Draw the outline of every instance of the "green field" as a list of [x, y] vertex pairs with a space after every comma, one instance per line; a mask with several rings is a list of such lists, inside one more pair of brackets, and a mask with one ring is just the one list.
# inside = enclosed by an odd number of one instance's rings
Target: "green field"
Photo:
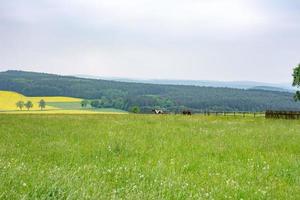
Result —
[[213, 116], [147, 115], [26, 115], [0, 114], [0, 199], [300, 199], [300, 121], [276, 120], [267, 120], [262, 117], [256, 118], [251, 117]]
[[47, 105], [51, 106], [64, 110], [82, 110], [98, 112], [116, 113], [127, 113], [126, 111], [118, 109], [112, 108], [93, 108], [88, 104], [86, 108], [81, 107], [81, 103], [79, 102], [49, 102], [51, 103], [47, 103]]
[[87, 109], [91, 109], [92, 107], [88, 104], [86, 108], [82, 108], [81, 106], [81, 102], [49, 102], [51, 103], [46, 103], [50, 106], [56, 107], [62, 109], [67, 109], [65, 110], [69, 109], [72, 110]]

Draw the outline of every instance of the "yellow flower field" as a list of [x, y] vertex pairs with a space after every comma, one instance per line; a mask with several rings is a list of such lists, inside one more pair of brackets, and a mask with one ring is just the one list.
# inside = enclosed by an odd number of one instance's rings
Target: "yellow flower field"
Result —
[[[16, 111], [12, 110], [12, 111], [3, 112], [2, 114], [9, 114], [7, 115], [14, 114], [51, 114], [49, 115], [56, 114], [71, 114], [76, 115], [87, 114], [91, 115], [96, 114], [108, 114], [113, 115], [118, 114], [129, 114], [125, 112], [105, 112], [89, 110], [63, 110], [56, 108], [53, 109], [40, 111], [41, 110], [32, 110], [28, 111], [23, 109], [25, 111]], [[50, 107], [49, 105], [48, 107]]]
[[[79, 102], [82, 100], [78, 98], [64, 97], [59, 96], [53, 97], [27, 97], [21, 94], [15, 92], [7, 91], [0, 91], [0, 110], [7, 110], [11, 111], [14, 110], [18, 110], [16, 103], [19, 101], [24, 101], [24, 102], [28, 101], [32, 101], [34, 107], [29, 110], [39, 110], [38, 102], [42, 99], [43, 99], [47, 102]], [[46, 108], [44, 108], [48, 110], [51, 109], [53, 110], [58, 108], [55, 107], [46, 105]]]

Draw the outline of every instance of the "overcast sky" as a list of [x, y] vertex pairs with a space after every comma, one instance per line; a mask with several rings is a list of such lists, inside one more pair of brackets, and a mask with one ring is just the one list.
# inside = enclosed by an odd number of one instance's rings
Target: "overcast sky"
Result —
[[239, 80], [246, 80], [270, 82], [290, 82], [293, 67], [300, 63], [300, 1], [296, 0], [0, 0], [0, 71], [12, 69], [63, 74], [80, 74], [137, 78], [154, 78], [234, 81]]

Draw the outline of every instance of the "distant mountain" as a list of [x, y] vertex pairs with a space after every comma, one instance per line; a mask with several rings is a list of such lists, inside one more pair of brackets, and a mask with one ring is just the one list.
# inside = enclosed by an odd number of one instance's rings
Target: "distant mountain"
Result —
[[[273, 110], [300, 110], [300, 103], [294, 101], [292, 93], [279, 91], [273, 91], [258, 89], [235, 89], [227, 87], [223, 83], [222, 88], [184, 85], [191, 82], [184, 81], [168, 81], [154, 82], [159, 83], [163, 82], [165, 84], [159, 84], [140, 83], [124, 81], [117, 81], [86, 78], [80, 78], [72, 76], [65, 76], [43, 73], [16, 71], [12, 71], [0, 72], [0, 90], [15, 91], [27, 96], [65, 96], [89, 99], [91, 101], [97, 101], [96, 105], [100, 108], [115, 108], [129, 111], [135, 106], [139, 106], [144, 113], [150, 112], [154, 108], [160, 108], [170, 112], [179, 112], [186, 108], [193, 112], [216, 111], [264, 111], [268, 109]], [[180, 84], [182, 85], [175, 85], [175, 83]]]
[[257, 87], [262, 87], [256, 89], [261, 89], [273, 91], [279, 91], [294, 92], [295, 90], [292, 86], [292, 84], [286, 83], [278, 84], [272, 83], [268, 83], [249, 81], [220, 81], [198, 80], [178, 80], [156, 79], [132, 79], [128, 78], [106, 77], [98, 76], [84, 75], [75, 75], [76, 77], [85, 78], [89, 78], [106, 80], [110, 80], [123, 82], [144, 83], [156, 84], [173, 85], [189, 85], [193, 86], [212, 87], [230, 88], [243, 89], [253, 89]]
[[293, 91], [282, 88], [275, 87], [265, 86], [255, 86], [257, 87], [249, 88], [249, 90], [262, 90], [271, 91], [286, 92], [291, 92]]

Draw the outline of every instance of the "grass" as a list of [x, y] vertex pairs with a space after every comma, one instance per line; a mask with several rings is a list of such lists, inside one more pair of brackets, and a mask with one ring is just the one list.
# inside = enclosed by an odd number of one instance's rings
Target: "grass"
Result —
[[[83, 109], [82, 107], [80, 102], [51, 102], [49, 103], [48, 104], [48, 105], [62, 109], [69, 110], [78, 110]], [[89, 105], [85, 108], [84, 109], [89, 109], [92, 107]]]
[[0, 199], [300, 199], [300, 121], [274, 120], [267, 120], [263, 118], [243, 117], [202, 116], [148, 115], [13, 115], [1, 114], [0, 122]]
[[126, 111], [118, 109], [112, 108], [96, 108], [98, 109], [93, 108], [89, 105], [86, 106], [88, 107], [82, 108], [80, 102], [51, 102], [47, 104], [49, 105], [60, 109], [67, 110], [82, 110], [94, 112], [99, 112], [116, 113], [127, 113]]

